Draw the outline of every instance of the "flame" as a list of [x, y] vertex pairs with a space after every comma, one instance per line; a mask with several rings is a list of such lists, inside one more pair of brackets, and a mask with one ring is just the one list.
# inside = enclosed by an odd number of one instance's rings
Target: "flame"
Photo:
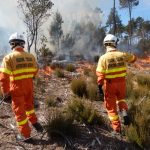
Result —
[[50, 76], [51, 76], [51, 75], [54, 71], [50, 68], [52, 67], [46, 66], [42, 69], [39, 69], [39, 73], [43, 75]]
[[139, 69], [142, 70], [150, 70], [150, 56], [145, 57], [147, 58], [138, 58], [134, 65], [134, 67]]

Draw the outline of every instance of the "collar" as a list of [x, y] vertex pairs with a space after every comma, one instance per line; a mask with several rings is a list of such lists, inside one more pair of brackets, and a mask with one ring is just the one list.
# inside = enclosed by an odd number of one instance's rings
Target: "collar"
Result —
[[106, 52], [116, 51], [118, 50], [114, 47], [108, 46], [106, 48]]

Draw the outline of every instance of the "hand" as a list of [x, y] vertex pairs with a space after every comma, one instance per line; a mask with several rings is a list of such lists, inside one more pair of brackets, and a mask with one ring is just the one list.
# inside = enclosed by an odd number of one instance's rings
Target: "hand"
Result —
[[104, 101], [104, 95], [102, 87], [102, 85], [98, 85], [98, 94], [100, 101]]
[[11, 96], [8, 92], [7, 94], [4, 94], [3, 99], [3, 101], [7, 103], [11, 103], [12, 101]]

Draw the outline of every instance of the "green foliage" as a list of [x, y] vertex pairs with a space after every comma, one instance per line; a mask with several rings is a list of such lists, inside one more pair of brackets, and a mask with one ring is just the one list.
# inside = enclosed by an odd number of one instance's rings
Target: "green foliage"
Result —
[[71, 84], [71, 88], [74, 94], [75, 94], [80, 97], [86, 96], [87, 94], [87, 86], [86, 81], [80, 78], [81, 79], [76, 79], [72, 80]]
[[60, 78], [64, 78], [65, 77], [64, 73], [61, 69], [57, 68], [55, 71], [55, 75]]
[[73, 64], [69, 64], [66, 66], [66, 70], [70, 72], [74, 72], [75, 70], [75, 66]]
[[102, 124], [103, 122], [103, 118], [100, 116], [98, 114], [94, 108], [91, 102], [88, 102], [84, 99], [76, 98], [72, 98], [72, 100], [70, 100], [66, 109], [64, 110], [67, 112], [77, 121], [83, 123], [90, 125], [98, 124]]
[[47, 132], [50, 138], [51, 137], [59, 135], [63, 136], [61, 135], [67, 136], [65, 135], [72, 136], [76, 136], [78, 132], [80, 131], [76, 129], [78, 129], [73, 123], [74, 120], [73, 120], [72, 116], [69, 116], [69, 115], [65, 113], [61, 110], [57, 108], [51, 108], [49, 111], [49, 113], [47, 121], [48, 121], [46, 127]]

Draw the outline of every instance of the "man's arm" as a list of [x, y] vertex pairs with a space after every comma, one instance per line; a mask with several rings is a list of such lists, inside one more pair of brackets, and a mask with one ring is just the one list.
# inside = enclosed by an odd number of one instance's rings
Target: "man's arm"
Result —
[[133, 54], [128, 53], [124, 53], [125, 59], [126, 62], [130, 63], [134, 63], [137, 59], [137, 57]]
[[10, 65], [9, 58], [5, 57], [4, 58], [2, 62], [2, 64], [0, 70], [0, 79], [1, 89], [3, 96], [9, 95], [10, 93], [10, 76], [12, 73]]

